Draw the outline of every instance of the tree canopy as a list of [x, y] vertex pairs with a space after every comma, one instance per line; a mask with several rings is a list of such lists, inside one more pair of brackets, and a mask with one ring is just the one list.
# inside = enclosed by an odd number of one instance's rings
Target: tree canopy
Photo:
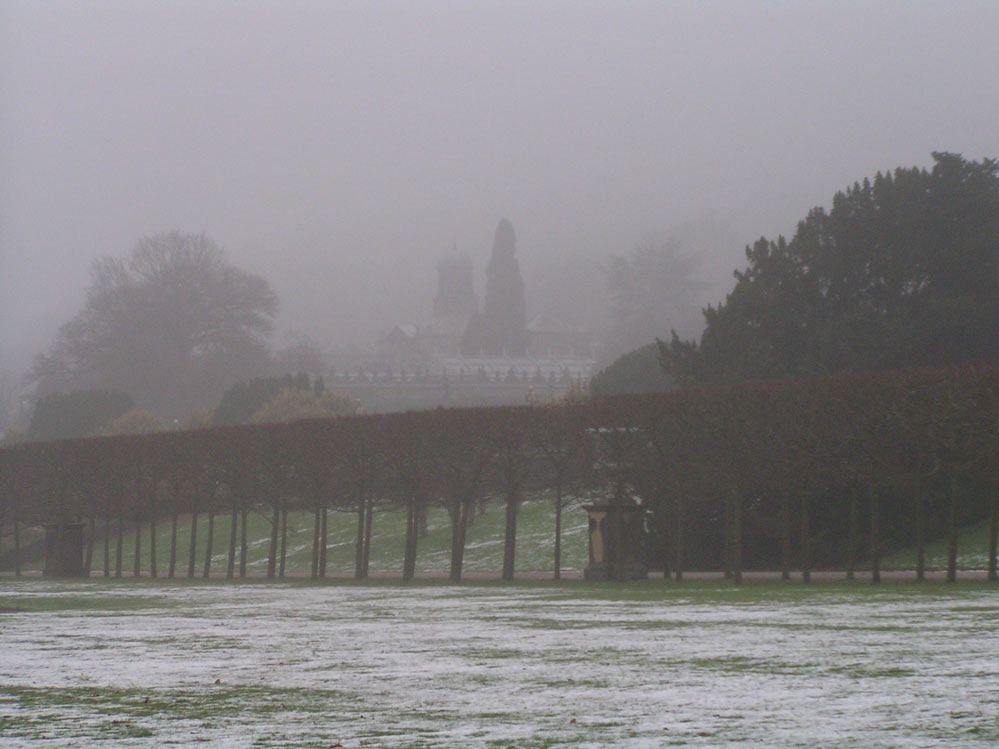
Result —
[[98, 390], [52, 393], [38, 400], [32, 412], [32, 417], [25, 436], [26, 440], [49, 440], [89, 436], [98, 433], [120, 417], [134, 409], [134, 401], [127, 393]]
[[671, 382], [659, 365], [657, 344], [650, 343], [621, 356], [594, 376], [590, 384], [591, 392], [595, 395], [606, 395], [648, 393], [666, 391], [671, 387]]
[[129, 393], [138, 405], [166, 419], [180, 419], [194, 410], [214, 404], [228, 384], [265, 371], [269, 356], [267, 341], [278, 306], [277, 298], [265, 279], [232, 266], [224, 253], [208, 236], [171, 232], [141, 238], [127, 261], [107, 256], [94, 262], [84, 308], [62, 328], [50, 350], [37, 358], [32, 374], [43, 390], [109, 388]]
[[359, 403], [342, 393], [321, 389], [303, 389], [295, 387], [288, 387], [282, 389], [274, 398], [255, 413], [250, 421], [256, 423], [270, 423], [353, 415], [359, 411]]
[[724, 302], [704, 310], [706, 328], [699, 342], [684, 341], [674, 334], [670, 343], [660, 342], [661, 361], [665, 370], [679, 381], [705, 383], [991, 360], [999, 356], [999, 165], [995, 160], [968, 161], [952, 153], [933, 153], [933, 169], [903, 168], [862, 181], [835, 195], [830, 211], [817, 206], [799, 224], [792, 240], [762, 238], [746, 249], [748, 268], [735, 274], [737, 283]]
[[151, 434], [163, 430], [163, 424], [152, 414], [142, 409], [132, 409], [114, 419], [98, 431], [98, 435], [124, 435]]
[[282, 377], [256, 378], [250, 381], [231, 386], [223, 395], [212, 416], [212, 425], [228, 425], [253, 423], [291, 421], [299, 419], [329, 417], [357, 413], [361, 407], [358, 402], [341, 393], [328, 391], [321, 377], [313, 379], [305, 372], [294, 375], [288, 374]]
[[651, 344], [666, 330], [689, 330], [698, 316], [697, 297], [705, 285], [695, 278], [697, 256], [682, 253], [678, 240], [641, 242], [628, 256], [612, 255], [608, 265], [602, 269], [610, 302], [611, 327], [605, 341], [604, 360], [613, 359], [642, 346]]

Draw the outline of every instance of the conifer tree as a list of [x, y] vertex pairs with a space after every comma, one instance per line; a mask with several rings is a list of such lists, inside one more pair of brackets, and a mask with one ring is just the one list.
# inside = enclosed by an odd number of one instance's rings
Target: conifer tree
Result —
[[524, 285], [516, 257], [516, 239], [513, 227], [509, 220], [503, 218], [497, 227], [490, 261], [486, 271], [486, 292], [483, 312], [472, 317], [462, 341], [462, 352], [468, 355], [482, 354], [491, 355], [523, 355], [527, 349], [528, 337]]

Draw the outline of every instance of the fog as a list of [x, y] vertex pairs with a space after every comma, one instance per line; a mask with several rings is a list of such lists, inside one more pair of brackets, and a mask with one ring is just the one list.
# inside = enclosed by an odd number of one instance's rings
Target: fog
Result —
[[572, 323], [600, 327], [606, 311], [598, 266], [649, 237], [681, 236], [685, 250], [702, 256], [701, 274], [719, 299], [747, 244], [760, 236], [790, 235], [811, 206], [828, 205], [834, 192], [878, 170], [931, 163], [930, 151], [947, 149], [975, 159], [999, 156], [999, 5], [994, 2], [424, 2], [0, 2], [0, 369], [21, 371], [81, 306], [93, 258], [128, 255], [139, 236], [175, 229], [206, 233], [227, 250], [233, 263], [268, 278], [282, 303], [275, 344], [294, 331], [321, 344], [368, 343], [393, 324], [429, 318], [439, 258], [455, 246], [470, 256], [482, 274], [500, 218], [513, 221], [530, 314], [546, 311]]

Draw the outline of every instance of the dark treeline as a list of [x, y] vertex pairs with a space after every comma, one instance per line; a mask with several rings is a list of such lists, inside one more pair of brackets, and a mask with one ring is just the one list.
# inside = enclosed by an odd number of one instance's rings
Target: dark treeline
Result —
[[[228, 577], [245, 574], [247, 513], [260, 511], [271, 518], [268, 577], [283, 575], [287, 513], [306, 511], [314, 517], [312, 576], [323, 577], [329, 512], [352, 512], [357, 519], [355, 576], [366, 578], [374, 511], [406, 512], [407, 540], [402, 576], [414, 576], [421, 514], [431, 505], [446, 507], [452, 528], [451, 580], [461, 580], [466, 529], [485, 501], [503, 502], [506, 513], [504, 580], [514, 576], [517, 511], [521, 502], [544, 491], [560, 510], [577, 489], [608, 483], [607, 495], [632, 497], [647, 509], [649, 565], [680, 579], [688, 569], [721, 569], [738, 582], [744, 569], [799, 571], [807, 581], [812, 568], [839, 566], [849, 578], [862, 563], [878, 579], [882, 554], [904, 545], [918, 548], [917, 575], [923, 577], [923, 546], [936, 537], [949, 539], [948, 577], [956, 575], [958, 527], [991, 519], [990, 578], [994, 580], [999, 489], [999, 364], [761, 383], [606, 398], [556, 405], [425, 411], [20, 444], [0, 449], [0, 518], [8, 530], [50, 522], [82, 522], [89, 529], [86, 567], [100, 569], [95, 542], [152, 527], [149, 543], [154, 543], [156, 524], [190, 524], [190, 548], [149, 549], [151, 576], [194, 576], [200, 573], [195, 547], [199, 519], [232, 516]], [[114, 570], [106, 568], [112, 555], [104, 548], [105, 574], [122, 574], [120, 552]], [[558, 570], [558, 531], [552, 561]]]

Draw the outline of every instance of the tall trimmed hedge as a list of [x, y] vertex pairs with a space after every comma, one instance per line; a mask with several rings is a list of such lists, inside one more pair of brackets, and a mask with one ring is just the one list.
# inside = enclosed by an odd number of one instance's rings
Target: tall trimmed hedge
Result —
[[[545, 488], [561, 497], [579, 483], [619, 482], [647, 508], [649, 562], [679, 576], [688, 569], [724, 569], [738, 581], [744, 568], [802, 570], [867, 561], [875, 566], [888, 549], [955, 534], [955, 527], [996, 516], [999, 493], [999, 364], [990, 364], [607, 397], [581, 404], [445, 410], [378, 415], [19, 444], [0, 449], [0, 519], [4, 526], [78, 520], [112, 532], [193, 514], [270, 512], [276, 526], [289, 510], [309, 510], [315, 517], [313, 574], [324, 574], [327, 512], [354, 512], [358, 518], [356, 576], [365, 578], [371, 541], [371, 512], [376, 508], [407, 511], [407, 577], [414, 571], [417, 515], [431, 503], [447, 508], [452, 524], [451, 578], [461, 579], [466, 529], [486, 499], [502, 500], [508, 509], [503, 577], [513, 576], [518, 502]], [[276, 529], [271, 541], [269, 573], [280, 573], [282, 544]], [[171, 568], [183, 573], [186, 550], [170, 549]]]

